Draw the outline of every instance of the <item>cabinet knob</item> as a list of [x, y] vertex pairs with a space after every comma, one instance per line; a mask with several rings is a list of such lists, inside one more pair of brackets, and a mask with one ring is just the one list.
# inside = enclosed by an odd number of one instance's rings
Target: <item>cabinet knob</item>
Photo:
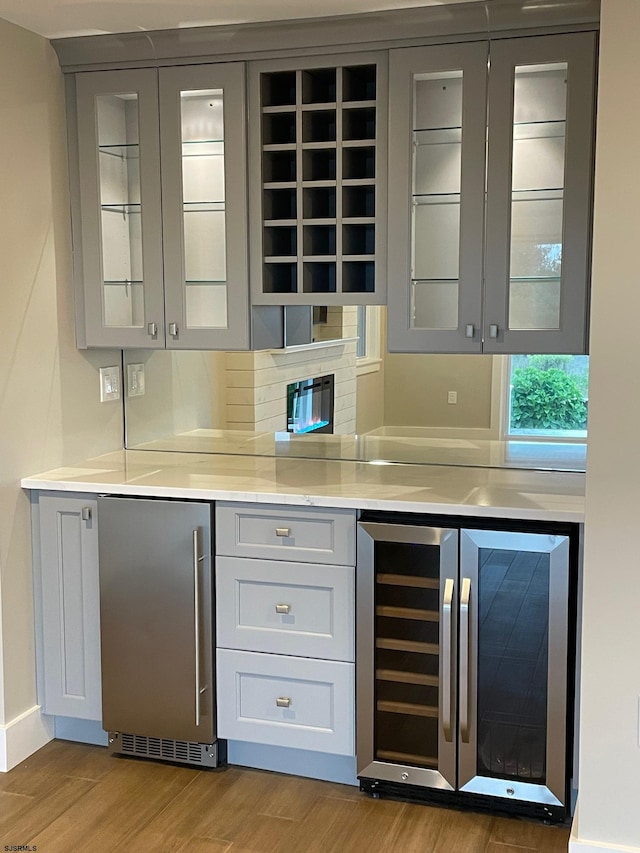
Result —
[[497, 324], [491, 324], [489, 328], [489, 334], [490, 338], [495, 339], [499, 336], [498, 335], [499, 328]]
[[276, 603], [275, 608], [276, 613], [281, 614], [289, 614], [291, 608], [289, 604], [277, 604]]
[[92, 511], [91, 507], [83, 507], [81, 511], [81, 517], [82, 521], [89, 522], [92, 518]]
[[467, 324], [465, 328], [465, 334], [466, 338], [474, 338], [475, 328], [473, 324]]
[[157, 324], [154, 322], [149, 322], [147, 325], [147, 332], [149, 336], [153, 337], [157, 337], [158, 329]]
[[281, 537], [289, 537], [290, 535], [290, 528], [276, 528], [275, 531], [276, 536]]
[[173, 337], [177, 337], [178, 335], [178, 327], [177, 323], [173, 322], [168, 324], [168, 328], [169, 334]]
[[276, 706], [283, 708], [289, 708], [291, 704], [291, 697], [278, 697], [276, 700]]

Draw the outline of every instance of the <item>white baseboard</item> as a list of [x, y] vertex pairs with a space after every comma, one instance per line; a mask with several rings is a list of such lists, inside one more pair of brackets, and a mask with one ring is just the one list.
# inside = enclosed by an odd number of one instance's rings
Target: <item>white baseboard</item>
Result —
[[40, 705], [36, 705], [6, 724], [0, 726], [0, 772], [7, 772], [27, 758], [47, 743], [52, 740], [54, 736], [53, 719], [42, 714]]
[[579, 838], [579, 804], [576, 808], [574, 818], [572, 824], [568, 848], [568, 853], [640, 853], [640, 847], [615, 844], [585, 840]]
[[592, 842], [570, 838], [569, 842], [568, 853], [640, 853], [640, 848], [634, 846], [602, 844], [601, 842]]

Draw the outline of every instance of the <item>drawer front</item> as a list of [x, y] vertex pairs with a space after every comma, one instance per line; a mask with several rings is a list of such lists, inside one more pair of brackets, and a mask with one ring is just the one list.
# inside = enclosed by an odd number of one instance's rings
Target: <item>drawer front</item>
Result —
[[217, 656], [218, 733], [221, 738], [352, 756], [354, 752], [354, 664], [218, 649]]
[[225, 648], [313, 657], [354, 662], [354, 593], [355, 571], [353, 567], [295, 563], [225, 557], [216, 557], [217, 629], [217, 646]]
[[342, 565], [355, 565], [355, 512], [351, 510], [332, 510], [328, 511], [296, 507], [232, 503], [217, 503], [216, 508], [216, 554], [228, 556], [249, 557]]

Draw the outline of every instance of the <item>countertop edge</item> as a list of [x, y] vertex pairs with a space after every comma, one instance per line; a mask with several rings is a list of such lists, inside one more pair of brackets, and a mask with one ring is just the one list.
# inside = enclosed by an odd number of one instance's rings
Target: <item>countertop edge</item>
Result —
[[505, 506], [498, 503], [489, 505], [485, 504], [384, 498], [335, 496], [320, 493], [311, 494], [233, 489], [216, 489], [206, 488], [116, 483], [77, 480], [71, 481], [48, 479], [44, 476], [32, 476], [21, 479], [21, 487], [28, 490], [99, 494], [213, 501], [228, 501], [361, 510], [396, 511], [442, 515], [513, 519], [517, 520], [569, 522], [583, 524], [585, 511], [543, 507]]

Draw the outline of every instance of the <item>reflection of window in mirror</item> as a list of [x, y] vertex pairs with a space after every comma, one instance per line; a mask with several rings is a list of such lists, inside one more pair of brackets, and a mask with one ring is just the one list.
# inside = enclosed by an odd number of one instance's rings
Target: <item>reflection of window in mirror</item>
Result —
[[506, 438], [515, 439], [563, 440], [574, 442], [585, 442], [587, 437], [587, 425], [589, 357], [572, 355], [546, 355], [513, 355], [508, 358], [510, 362], [504, 389], [506, 422], [504, 432]]
[[380, 370], [382, 361], [381, 357], [380, 336], [382, 317], [382, 310], [380, 306], [357, 306], [357, 332], [358, 342], [356, 351], [357, 361], [357, 374], [361, 374]]

